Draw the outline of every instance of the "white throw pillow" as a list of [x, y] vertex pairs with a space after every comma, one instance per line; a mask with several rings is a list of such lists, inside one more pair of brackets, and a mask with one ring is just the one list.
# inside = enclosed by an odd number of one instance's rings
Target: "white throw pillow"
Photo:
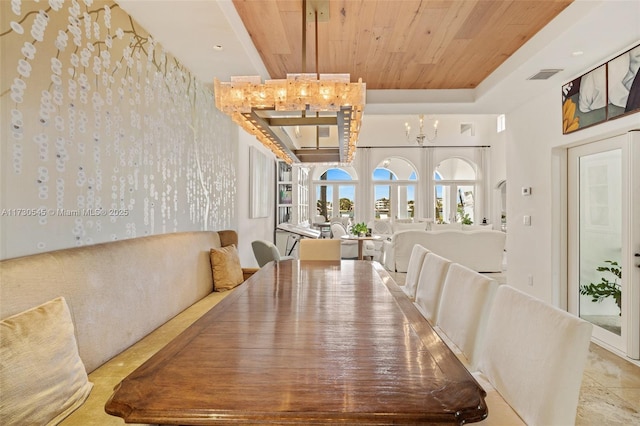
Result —
[[72, 319], [66, 301], [61, 297], [0, 321], [0, 423], [7, 425], [24, 425], [29, 424], [54, 425], [60, 422], [83, 403], [88, 396], [93, 385], [89, 382], [85, 368], [79, 356]]

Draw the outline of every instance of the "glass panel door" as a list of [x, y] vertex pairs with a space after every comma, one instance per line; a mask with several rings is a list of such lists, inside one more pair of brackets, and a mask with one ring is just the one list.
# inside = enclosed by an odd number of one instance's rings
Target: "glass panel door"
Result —
[[465, 224], [470, 224], [474, 223], [474, 207], [475, 203], [474, 198], [474, 185], [457, 185], [457, 214], [456, 221]]
[[621, 213], [621, 149], [580, 156], [579, 161], [579, 215], [578, 242], [579, 294], [579, 316], [617, 336], [621, 336], [621, 302], [622, 298], [621, 279], [622, 246], [621, 233], [622, 220]]
[[328, 220], [333, 216], [333, 185], [318, 185], [316, 188], [317, 194], [316, 192], [317, 214], [322, 215]]
[[398, 211], [398, 219], [412, 219], [415, 217], [416, 193], [416, 189], [415, 185], [398, 185], [398, 198], [399, 202]]
[[340, 217], [349, 217], [353, 220], [356, 203], [355, 205], [355, 185], [340, 185], [338, 189], [340, 212]]
[[355, 185], [325, 184], [327, 185], [317, 185], [316, 190], [317, 213], [324, 216], [328, 219], [335, 217], [354, 217], [355, 205]]
[[460, 185], [453, 183], [435, 185], [435, 223], [451, 223], [460, 222], [471, 225], [474, 221], [475, 193], [475, 185]]
[[390, 197], [391, 194], [390, 185], [374, 185], [375, 203], [375, 219], [387, 219], [391, 217], [391, 213], [390, 210], [391, 206]]
[[449, 185], [435, 185], [435, 223], [448, 223], [455, 222], [455, 207], [452, 212], [451, 206], [453, 202], [455, 206], [455, 198], [452, 202], [451, 193], [452, 187]]
[[633, 167], [637, 167], [639, 150], [630, 149], [629, 136], [624, 135], [570, 149], [568, 153], [568, 187], [569, 203], [568, 207], [569, 251], [568, 274], [568, 299], [569, 311], [594, 324], [593, 338], [604, 345], [613, 348], [634, 358], [638, 357], [638, 336], [640, 329], [637, 318], [640, 310], [637, 258], [632, 254], [637, 250], [638, 195], [632, 186]]

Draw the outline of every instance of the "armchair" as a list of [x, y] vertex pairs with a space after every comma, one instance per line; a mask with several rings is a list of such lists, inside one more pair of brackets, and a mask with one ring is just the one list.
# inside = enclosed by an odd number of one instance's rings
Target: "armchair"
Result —
[[367, 223], [367, 227], [371, 230], [371, 235], [379, 235], [382, 239], [373, 241], [375, 251], [373, 259], [380, 262], [384, 264], [383, 252], [384, 242], [392, 237], [393, 231], [392, 225], [390, 221], [386, 219], [373, 219]]
[[[341, 240], [341, 257], [344, 259], [358, 259], [358, 241]], [[332, 239], [341, 239], [342, 235], [347, 235], [347, 231], [341, 223], [336, 222], [331, 224]], [[363, 248], [363, 256], [373, 257], [375, 254], [375, 245], [370, 241], [365, 241]]]

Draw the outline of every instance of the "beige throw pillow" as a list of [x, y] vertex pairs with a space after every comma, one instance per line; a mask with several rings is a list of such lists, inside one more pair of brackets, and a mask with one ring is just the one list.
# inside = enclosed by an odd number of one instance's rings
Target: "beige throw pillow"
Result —
[[244, 279], [237, 250], [234, 244], [220, 248], [212, 248], [210, 252], [214, 287], [214, 291], [223, 291], [231, 289], [242, 283]]
[[8, 425], [45, 424], [56, 425], [82, 404], [90, 393], [93, 385], [89, 381], [83, 364], [79, 356], [74, 331], [74, 326], [65, 299], [61, 297], [34, 308], [0, 321], [0, 424]]

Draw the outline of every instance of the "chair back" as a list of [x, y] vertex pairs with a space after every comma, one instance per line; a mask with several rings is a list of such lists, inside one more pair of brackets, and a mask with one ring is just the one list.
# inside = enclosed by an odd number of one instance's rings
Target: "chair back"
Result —
[[318, 224], [322, 223], [326, 223], [326, 219], [325, 216], [321, 215], [316, 215], [315, 217], [314, 215], [313, 223]]
[[347, 235], [347, 232], [345, 228], [342, 223], [338, 222], [334, 222], [330, 225], [332, 236], [332, 238], [337, 239], [344, 235]]
[[[331, 224], [331, 230], [332, 238], [335, 239], [340, 240], [341, 244], [341, 257], [345, 259], [356, 259], [358, 256], [358, 240], [349, 240], [341, 239], [341, 237], [348, 234], [343, 224], [339, 222], [335, 222]], [[366, 242], [363, 249], [363, 254], [369, 256], [373, 256], [375, 249], [372, 244], [366, 244], [371, 242]]]
[[277, 261], [282, 260], [278, 248], [272, 242], [265, 240], [256, 240], [252, 242], [253, 253], [260, 268], [271, 261]]
[[299, 260], [322, 260], [341, 261], [341, 249], [340, 240], [334, 239], [305, 239], [300, 239], [299, 256]]
[[405, 284], [402, 288], [405, 293], [412, 301], [416, 299], [415, 298], [418, 280], [421, 272], [426, 254], [429, 252], [426, 248], [419, 244], [415, 244], [413, 247], [408, 264], [406, 273]]
[[483, 345], [480, 351], [478, 366], [479, 370], [523, 420], [527, 425], [573, 425], [575, 421], [583, 372], [587, 359], [592, 330], [592, 324], [507, 285], [502, 285], [497, 290], [487, 322]]
[[469, 366], [473, 368], [477, 361], [477, 347], [482, 338], [490, 306], [498, 284], [490, 278], [457, 263], [452, 263], [449, 268], [443, 286], [436, 322], [437, 328], [448, 337], [451, 341], [462, 353], [468, 362]]
[[387, 220], [374, 219], [367, 224], [368, 228], [372, 229], [372, 234], [389, 235], [393, 234], [391, 223]]
[[437, 316], [442, 288], [449, 268], [452, 262], [434, 253], [430, 252], [426, 254], [422, 269], [418, 280], [415, 299], [415, 305], [422, 314], [431, 324], [435, 324]]
[[345, 228], [348, 226], [350, 218], [346, 216], [340, 216], [338, 217], [333, 217], [329, 219], [329, 222], [332, 223], [338, 223], [342, 224]]

